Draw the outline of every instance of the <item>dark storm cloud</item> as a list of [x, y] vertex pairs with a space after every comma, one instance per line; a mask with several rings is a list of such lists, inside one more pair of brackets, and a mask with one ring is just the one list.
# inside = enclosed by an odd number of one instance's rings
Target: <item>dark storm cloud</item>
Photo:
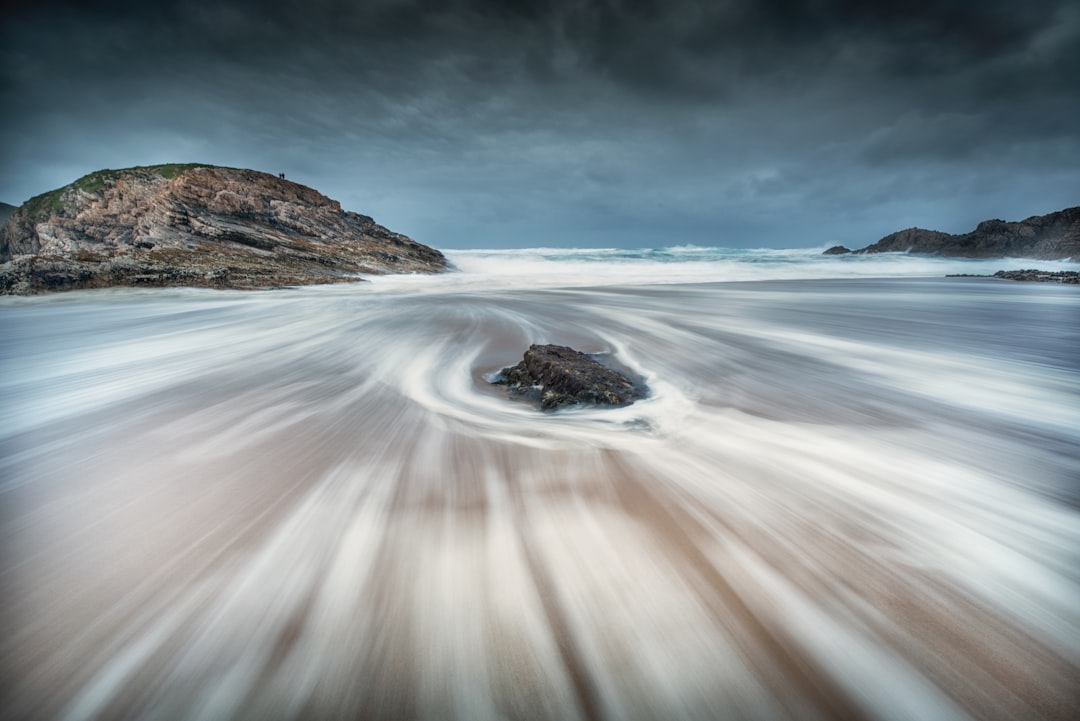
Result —
[[[307, 2], [46, 2], [14, 10], [3, 20], [0, 199], [16, 202], [99, 167], [186, 160], [279, 169], [404, 232], [436, 245], [675, 243], [757, 244], [868, 243], [897, 226], [920, 224], [959, 230], [984, 216], [1022, 216], [1080, 202], [1080, 147], [1075, 120], [1080, 110], [1080, 11], [1067, 0], [1018, 2], [690, 1], [411, 2], [314, 0]], [[792, 219], [812, 235], [793, 238]]]

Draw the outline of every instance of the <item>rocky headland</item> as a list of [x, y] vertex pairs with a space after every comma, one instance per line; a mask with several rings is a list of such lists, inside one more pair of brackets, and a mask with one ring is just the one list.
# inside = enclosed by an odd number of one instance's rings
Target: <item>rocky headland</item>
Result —
[[339, 203], [312, 189], [277, 176], [249, 170], [190, 164], [153, 166], [94, 172], [64, 187], [32, 198], [12, 213], [0, 229], [0, 294], [29, 294], [51, 291], [118, 286], [178, 286], [248, 289], [359, 280], [357, 274], [432, 273], [446, 269], [446, 258], [438, 251], [378, 225], [372, 218], [342, 209]]
[[508, 386], [512, 395], [538, 404], [543, 410], [552, 410], [575, 405], [624, 406], [646, 396], [644, 385], [633, 381], [617, 371], [602, 364], [586, 354], [565, 346], [533, 344], [525, 353], [522, 361], [514, 366], [503, 369], [495, 380], [495, 384]]
[[850, 251], [839, 245], [829, 249], [824, 254], [903, 252], [966, 258], [1025, 258], [1047, 260], [1069, 259], [1080, 262], [1080, 205], [1042, 216], [1033, 216], [1021, 221], [1009, 222], [995, 219], [983, 221], [972, 232], [956, 235], [939, 231], [911, 228], [893, 233], [862, 249]]

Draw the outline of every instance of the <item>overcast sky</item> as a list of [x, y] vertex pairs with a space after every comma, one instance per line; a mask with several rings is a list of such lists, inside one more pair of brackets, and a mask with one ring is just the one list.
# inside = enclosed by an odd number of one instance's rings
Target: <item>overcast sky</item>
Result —
[[894, 230], [915, 225], [962, 233], [984, 218], [1016, 219], [1080, 204], [1080, 4], [1074, 0], [907, 0], [892, 2], [853, 0], [552, 0], [548, 2], [392, 0], [54, 2], [43, 0], [4, 13], [1, 36], [0, 200], [15, 204], [97, 169], [168, 162], [202, 162], [280, 172], [420, 241], [438, 247], [723, 245], [740, 247], [863, 246]]

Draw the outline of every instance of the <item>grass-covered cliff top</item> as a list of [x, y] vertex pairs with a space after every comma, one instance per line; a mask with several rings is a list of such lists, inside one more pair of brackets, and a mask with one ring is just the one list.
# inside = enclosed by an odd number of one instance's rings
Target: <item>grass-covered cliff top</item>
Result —
[[119, 173], [133, 171], [146, 171], [155, 173], [164, 179], [173, 179], [188, 170], [203, 167], [222, 167], [199, 163], [173, 164], [146, 165], [123, 169], [103, 169], [88, 174], [67, 185], [30, 198], [24, 205], [31, 218], [37, 218], [44, 214], [50, 215], [60, 211], [66, 206], [62, 196], [70, 187], [88, 193], [97, 193], [104, 189], [108, 181], [114, 179]]

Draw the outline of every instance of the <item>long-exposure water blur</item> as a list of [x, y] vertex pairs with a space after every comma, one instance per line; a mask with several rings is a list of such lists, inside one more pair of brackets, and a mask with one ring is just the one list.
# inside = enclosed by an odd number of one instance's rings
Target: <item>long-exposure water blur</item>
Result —
[[[463, 253], [451, 258], [465, 271], [436, 278], [385, 278], [362, 284], [247, 293], [172, 289], [83, 291], [0, 303], [1, 649], [6, 719], [105, 719], [1076, 719], [1080, 706], [1080, 289], [1059, 285], [943, 277], [861, 277], [895, 272], [893, 257], [833, 279], [799, 278], [745, 263], [743, 276], [723, 274], [721, 266], [618, 266], [609, 260], [529, 261], [527, 272], [499, 257]], [[623, 408], [542, 412], [487, 381], [533, 343], [556, 343], [603, 355], [646, 380], [650, 397]]]

